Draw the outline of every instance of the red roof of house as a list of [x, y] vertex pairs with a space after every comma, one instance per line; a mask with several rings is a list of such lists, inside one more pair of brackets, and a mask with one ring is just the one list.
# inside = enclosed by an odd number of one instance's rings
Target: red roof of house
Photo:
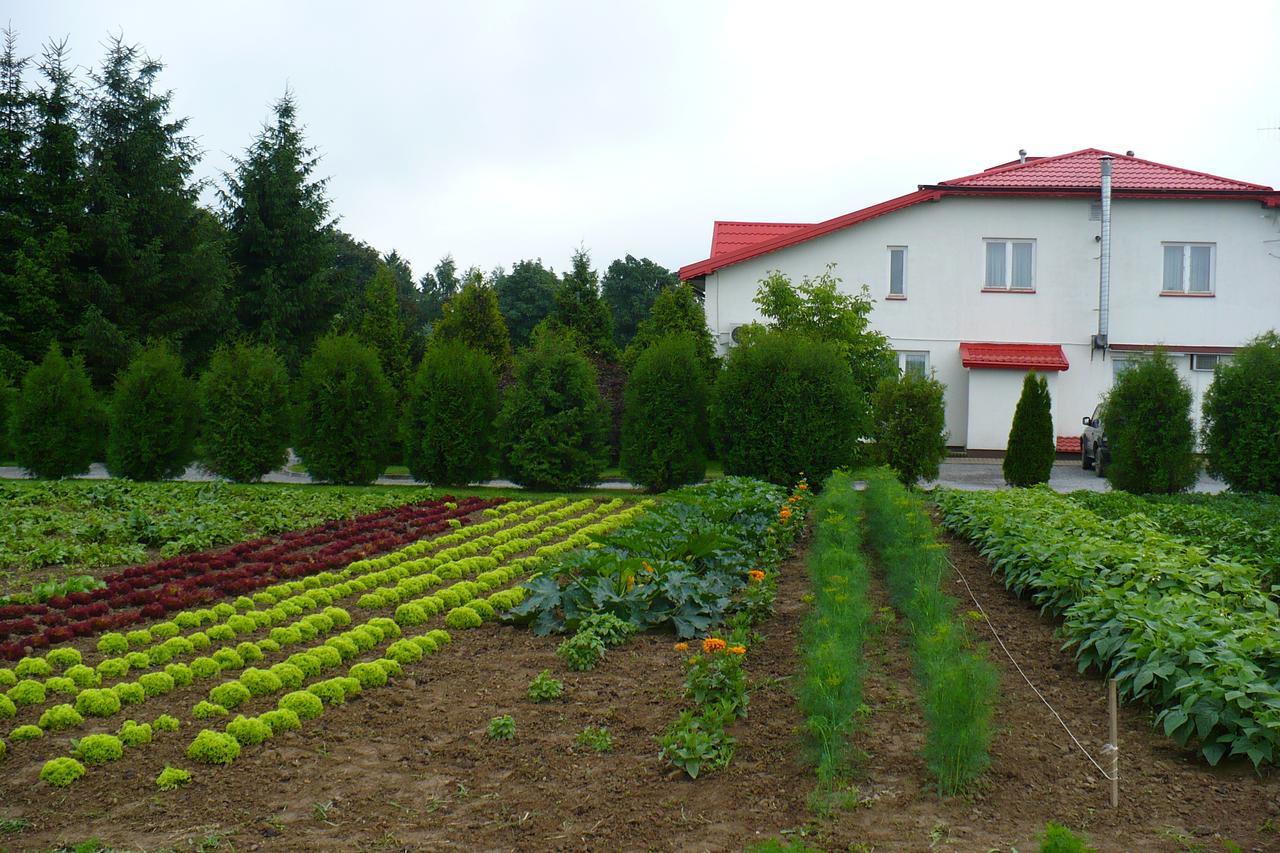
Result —
[[1266, 186], [1221, 177], [1091, 148], [1051, 157], [1033, 157], [994, 167], [982, 172], [933, 185], [922, 185], [915, 192], [812, 225], [789, 223], [716, 223], [711, 254], [707, 259], [680, 268], [680, 279], [689, 280], [746, 260], [816, 238], [921, 203], [958, 195], [1081, 196], [1096, 194], [1100, 187], [1099, 157], [1109, 154], [1113, 159], [1113, 193], [1118, 197], [1141, 198], [1228, 198], [1257, 201], [1268, 207], [1280, 207], [1280, 193]]
[[1020, 188], [1045, 189], [1100, 189], [1099, 157], [1110, 154], [1113, 158], [1113, 191], [1167, 192], [1271, 192], [1271, 187], [1221, 177], [1092, 148], [1051, 157], [1029, 158], [1026, 163], [1016, 162], [992, 168], [973, 175], [942, 182], [939, 186], [954, 187], [1015, 189]]
[[1080, 436], [1056, 436], [1056, 452], [1076, 454], [1081, 452], [1081, 446], [1082, 442]]
[[715, 221], [713, 228], [711, 257], [715, 258], [771, 239], [789, 234], [799, 229], [810, 227], [810, 223], [737, 222], [733, 221]]
[[963, 366], [969, 368], [987, 368], [1042, 371], [1066, 371], [1070, 366], [1061, 345], [1050, 344], [962, 342], [959, 347]]

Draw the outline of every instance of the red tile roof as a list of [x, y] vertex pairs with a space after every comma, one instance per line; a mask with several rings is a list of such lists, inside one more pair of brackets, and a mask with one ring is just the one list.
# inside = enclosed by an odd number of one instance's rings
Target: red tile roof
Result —
[[809, 223], [737, 222], [733, 221], [715, 221], [713, 229], [711, 257], [716, 258], [765, 241], [789, 234], [799, 229], [810, 227]]
[[969, 368], [988, 368], [1045, 371], [1066, 371], [1069, 367], [1069, 363], [1061, 346], [1053, 344], [962, 342], [959, 347], [963, 366]]
[[1158, 192], [1270, 192], [1270, 187], [1221, 177], [1092, 148], [1051, 157], [1029, 158], [1026, 163], [1016, 162], [992, 168], [976, 174], [943, 182], [937, 186], [975, 188], [1100, 189], [1099, 157], [1109, 154], [1113, 157], [1113, 190], [1124, 190]]
[[1056, 451], [1059, 453], [1066, 453], [1077, 454], [1081, 452], [1081, 436], [1056, 436]]
[[[907, 207], [953, 195], [1085, 196], [1097, 192], [1100, 185], [1099, 157], [1110, 152], [1091, 148], [1052, 157], [1030, 157], [936, 185], [922, 185], [915, 192], [812, 225], [789, 223], [716, 223], [711, 254], [707, 259], [684, 266], [678, 271], [682, 281], [704, 276], [724, 267], [825, 235]], [[1113, 153], [1113, 192], [1119, 197], [1156, 198], [1231, 198], [1259, 202], [1268, 207], [1280, 207], [1280, 193], [1266, 186], [1239, 181]]]

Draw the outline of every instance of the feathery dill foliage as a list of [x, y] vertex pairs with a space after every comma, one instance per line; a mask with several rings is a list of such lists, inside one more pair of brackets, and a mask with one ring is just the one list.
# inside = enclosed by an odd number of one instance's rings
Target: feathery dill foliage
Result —
[[926, 764], [944, 796], [960, 792], [989, 765], [993, 709], [997, 688], [997, 671], [974, 644], [954, 612], [956, 601], [940, 589], [947, 563], [921, 499], [909, 493], [887, 468], [862, 473], [868, 484], [866, 495], [868, 539], [884, 567], [892, 601], [911, 625], [916, 674], [921, 686], [920, 699], [927, 726], [925, 753]]
[[837, 472], [828, 479], [812, 512], [815, 534], [807, 565], [815, 592], [815, 604], [803, 627], [801, 652], [803, 677], [798, 696], [821, 786], [837, 781], [849, 764], [851, 746], [849, 742], [862, 702], [863, 657], [862, 648], [871, 622], [871, 609], [867, 599], [868, 569], [861, 547], [861, 498], [848, 474]]

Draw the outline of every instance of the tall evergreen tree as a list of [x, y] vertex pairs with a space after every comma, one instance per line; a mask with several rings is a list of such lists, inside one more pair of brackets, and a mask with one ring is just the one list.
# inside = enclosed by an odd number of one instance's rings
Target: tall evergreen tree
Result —
[[197, 203], [200, 186], [191, 177], [199, 155], [193, 139], [183, 135], [187, 120], [170, 118], [171, 93], [154, 90], [162, 64], [143, 55], [139, 47], [112, 38], [101, 68], [89, 73], [94, 87], [88, 104], [86, 132], [86, 213], [83, 239], [76, 242], [81, 287], [70, 299], [80, 322], [79, 343], [95, 381], [104, 385], [127, 358], [127, 352], [95, 350], [94, 341], [118, 336], [134, 344], [147, 335], [178, 341], [188, 361], [197, 360], [214, 342], [222, 324], [230, 272], [221, 232], [215, 219]]
[[426, 317], [423, 294], [415, 281], [410, 263], [393, 250], [382, 259], [394, 277], [400, 319], [408, 343], [410, 363], [415, 363], [419, 360], [425, 347], [426, 334], [429, 328], [429, 323]]
[[395, 273], [384, 263], [378, 269], [366, 288], [364, 309], [357, 337], [375, 351], [384, 374], [398, 396], [404, 390], [408, 369], [408, 343], [400, 314]]
[[444, 304], [460, 290], [461, 284], [458, 277], [456, 263], [450, 253], [439, 261], [432, 272], [425, 273], [421, 281], [421, 290], [423, 295], [424, 315], [426, 323], [434, 323], [442, 317]]
[[614, 260], [608, 268], [602, 280], [603, 298], [610, 308], [614, 323], [615, 341], [620, 348], [625, 348], [634, 336], [640, 323], [645, 319], [660, 292], [678, 283], [678, 275], [647, 258], [638, 259], [628, 254], [624, 259]]
[[31, 359], [34, 354], [25, 352], [20, 340], [26, 329], [20, 310], [22, 291], [16, 277], [19, 258], [32, 229], [27, 194], [27, 169], [26, 152], [32, 132], [32, 103], [23, 78], [29, 59], [17, 55], [17, 34], [11, 29], [4, 29], [3, 46], [0, 50], [0, 372], [7, 374], [19, 372], [23, 358]]
[[459, 341], [489, 356], [500, 374], [512, 365], [512, 355], [509, 334], [499, 309], [495, 289], [481, 281], [472, 280], [455, 296], [445, 303], [442, 318], [433, 326], [432, 340]]
[[224, 223], [230, 233], [232, 258], [239, 268], [235, 291], [236, 316], [242, 328], [263, 340], [273, 342], [288, 364], [295, 368], [348, 300], [335, 289], [340, 279], [331, 273], [336, 254], [334, 242], [326, 227], [330, 203], [326, 195], [326, 180], [312, 177], [319, 159], [313, 147], [307, 145], [297, 119], [294, 96], [288, 92], [272, 106], [273, 122], [264, 126], [230, 174], [225, 175], [226, 189], [221, 193]]
[[1051, 408], [1051, 400], [1046, 378], [1029, 371], [1025, 376], [1021, 395], [1015, 409], [1002, 468], [1005, 481], [1011, 486], [1023, 487], [1049, 482], [1055, 455], [1055, 444]]
[[702, 304], [691, 286], [686, 283], [663, 289], [655, 299], [648, 317], [643, 320], [623, 355], [623, 364], [628, 370], [632, 369], [642, 353], [657, 340], [665, 336], [682, 333], [688, 334], [694, 339], [695, 355], [705, 371], [708, 382], [713, 382], [719, 368], [719, 361], [716, 357], [714, 344]]
[[608, 357], [617, 355], [613, 337], [613, 323], [609, 307], [601, 297], [597, 273], [592, 269], [589, 253], [582, 247], [574, 252], [569, 272], [564, 274], [555, 295], [555, 309], [551, 317], [558, 329], [569, 331], [587, 352]]
[[497, 277], [494, 283], [500, 310], [506, 322], [513, 346], [522, 347], [528, 344], [534, 327], [554, 310], [558, 280], [555, 273], [544, 268], [540, 260], [523, 260], [516, 263], [510, 272]]

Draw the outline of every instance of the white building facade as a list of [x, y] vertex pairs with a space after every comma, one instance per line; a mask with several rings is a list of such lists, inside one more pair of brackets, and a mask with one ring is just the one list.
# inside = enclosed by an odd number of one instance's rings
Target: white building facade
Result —
[[[922, 187], [906, 196], [818, 224], [716, 222], [711, 258], [681, 268], [680, 277], [704, 290], [707, 321], [724, 353], [738, 325], [762, 320], [752, 301], [760, 280], [776, 269], [795, 281], [818, 275], [831, 263], [848, 292], [870, 289], [873, 325], [890, 339], [904, 369], [927, 369], [946, 385], [948, 444], [976, 451], [1003, 451], [1025, 371], [1035, 370], [1048, 376], [1060, 451], [1077, 451], [1082, 417], [1091, 413], [1127, 360], [1162, 345], [1194, 390], [1196, 416], [1215, 363], [1262, 332], [1280, 327], [1280, 194], [1269, 188], [1092, 149], [1055, 157], [1028, 158], [955, 180]], [[1113, 157], [1109, 316], [1105, 347], [1094, 337], [1099, 334], [1100, 158]]]

